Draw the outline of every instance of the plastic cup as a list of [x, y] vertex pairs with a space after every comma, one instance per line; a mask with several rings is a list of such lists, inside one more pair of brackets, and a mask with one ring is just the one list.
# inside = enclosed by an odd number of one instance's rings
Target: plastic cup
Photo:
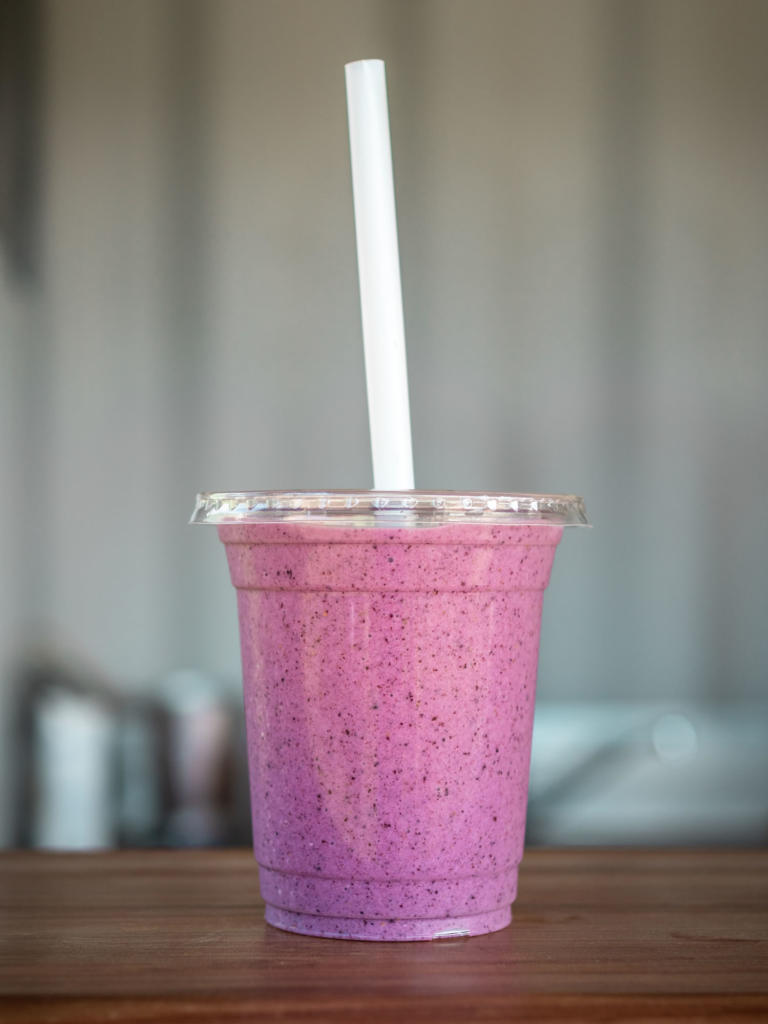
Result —
[[238, 601], [255, 851], [268, 923], [290, 931], [326, 937], [379, 940], [419, 940], [492, 932], [509, 924], [523, 849], [542, 600], [564, 526], [587, 523], [582, 500], [576, 497], [406, 492], [253, 493], [200, 495], [192, 521], [218, 524]]

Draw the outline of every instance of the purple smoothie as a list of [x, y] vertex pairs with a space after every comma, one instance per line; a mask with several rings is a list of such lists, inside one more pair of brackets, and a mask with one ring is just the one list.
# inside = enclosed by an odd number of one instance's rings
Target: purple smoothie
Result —
[[509, 924], [523, 846], [542, 600], [563, 526], [545, 524], [447, 524], [416, 528], [355, 528], [322, 523], [228, 524], [218, 527], [238, 594], [255, 852], [268, 921], [280, 928], [313, 935], [355, 939], [412, 940], [495, 931]]

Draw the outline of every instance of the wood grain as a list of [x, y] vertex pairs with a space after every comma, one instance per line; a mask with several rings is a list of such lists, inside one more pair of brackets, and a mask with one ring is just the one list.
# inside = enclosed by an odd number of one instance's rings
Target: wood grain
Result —
[[282, 933], [264, 924], [255, 866], [248, 850], [193, 851], [146, 851], [86, 854], [7, 853], [0, 856], [0, 1018], [3, 1022], [180, 1021], [372, 1021], [508, 1021], [612, 1021], [745, 1020], [768, 1021], [768, 851], [531, 850], [526, 853], [512, 927], [493, 935], [428, 943], [383, 944], [317, 939]]

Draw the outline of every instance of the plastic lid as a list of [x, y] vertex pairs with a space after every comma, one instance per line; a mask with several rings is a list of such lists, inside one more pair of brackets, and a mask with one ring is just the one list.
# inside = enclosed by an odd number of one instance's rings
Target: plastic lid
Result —
[[568, 526], [589, 525], [582, 498], [574, 495], [549, 495], [467, 492], [407, 491], [212, 492], [199, 494], [190, 522], [194, 524], [240, 524], [302, 522], [351, 526], [430, 526], [444, 523], [541, 524]]

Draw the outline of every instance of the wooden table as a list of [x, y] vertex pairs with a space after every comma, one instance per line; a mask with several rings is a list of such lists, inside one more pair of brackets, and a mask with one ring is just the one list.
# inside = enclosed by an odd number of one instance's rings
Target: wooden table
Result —
[[83, 1024], [94, 1021], [137, 1022], [240, 1021], [386, 1022], [584, 1021], [768, 1020], [768, 851], [529, 850], [525, 856], [513, 926], [493, 935], [435, 942], [386, 944], [317, 939], [282, 933], [264, 924], [254, 861], [246, 850], [193, 852], [147, 851], [88, 854], [8, 853], [0, 856], [0, 1019], [4, 1024], [31, 1021]]

